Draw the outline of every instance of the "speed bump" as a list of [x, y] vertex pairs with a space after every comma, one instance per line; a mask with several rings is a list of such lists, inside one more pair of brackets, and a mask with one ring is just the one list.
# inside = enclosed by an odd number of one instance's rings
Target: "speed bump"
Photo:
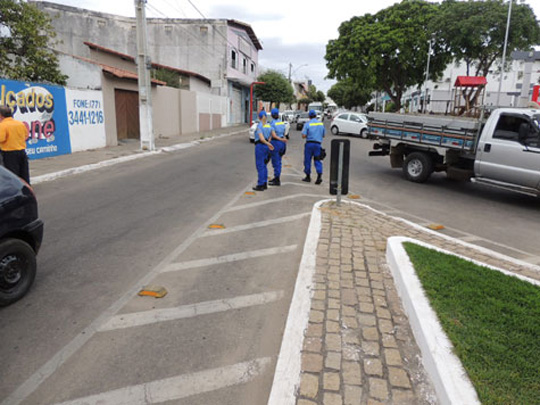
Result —
[[434, 230], [441, 230], [446, 228], [442, 225], [438, 224], [431, 224], [427, 226], [429, 229]]
[[144, 287], [139, 291], [138, 295], [141, 296], [149, 296], [157, 298], [161, 298], [167, 295], [167, 290], [163, 287], [161, 286], [149, 285]]

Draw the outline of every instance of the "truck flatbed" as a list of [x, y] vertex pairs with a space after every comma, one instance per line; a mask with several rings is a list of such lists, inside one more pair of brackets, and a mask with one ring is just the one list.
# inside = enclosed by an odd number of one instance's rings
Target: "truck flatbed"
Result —
[[463, 150], [469, 152], [474, 152], [477, 141], [477, 137], [481, 129], [481, 125], [479, 121], [475, 119], [462, 118], [443, 116], [434, 116], [407, 114], [385, 113], [370, 113], [368, 117], [368, 134], [383, 139], [390, 139], [441, 147], [446, 148]]

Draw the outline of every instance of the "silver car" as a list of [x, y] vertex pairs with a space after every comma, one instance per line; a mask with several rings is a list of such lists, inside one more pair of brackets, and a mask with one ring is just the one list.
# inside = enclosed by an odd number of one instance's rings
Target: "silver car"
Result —
[[367, 124], [367, 117], [363, 114], [351, 112], [344, 112], [335, 116], [331, 122], [330, 127], [332, 134], [337, 135], [343, 133], [355, 135], [359, 136], [364, 139], [368, 137]]

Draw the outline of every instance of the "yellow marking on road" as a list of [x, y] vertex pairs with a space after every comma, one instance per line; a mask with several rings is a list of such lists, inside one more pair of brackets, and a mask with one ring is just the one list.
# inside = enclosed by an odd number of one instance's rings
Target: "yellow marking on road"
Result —
[[427, 226], [429, 229], [434, 230], [441, 230], [446, 228], [442, 225], [438, 224], [431, 224]]
[[141, 296], [149, 296], [157, 298], [161, 298], [167, 295], [167, 290], [163, 287], [161, 286], [149, 285], [144, 287], [139, 291], [138, 295]]
[[210, 229], [225, 229], [225, 226], [222, 224], [212, 224], [207, 227]]
[[354, 194], [350, 195], [347, 197], [350, 199], [358, 199], [362, 198], [358, 195]]
[[251, 196], [256, 195], [256, 193], [254, 192], [248, 191], [244, 193], [244, 195]]

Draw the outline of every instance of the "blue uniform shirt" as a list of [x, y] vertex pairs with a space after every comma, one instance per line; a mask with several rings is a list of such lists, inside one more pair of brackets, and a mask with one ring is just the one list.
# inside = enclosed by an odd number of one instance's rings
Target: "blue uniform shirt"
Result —
[[285, 137], [285, 133], [286, 127], [285, 122], [276, 120], [273, 120], [271, 124], [273, 128], [274, 131], [279, 138], [283, 138]]
[[317, 142], [322, 143], [325, 133], [325, 128], [323, 123], [319, 121], [315, 118], [313, 118], [303, 126], [302, 135], [306, 135], [306, 141], [313, 141]]
[[263, 125], [262, 122], [259, 122], [255, 135], [255, 141], [256, 143], [260, 141], [259, 138], [259, 134], [262, 133], [265, 140], [269, 140], [271, 136], [272, 130], [272, 125], [268, 123], [267, 123]]

